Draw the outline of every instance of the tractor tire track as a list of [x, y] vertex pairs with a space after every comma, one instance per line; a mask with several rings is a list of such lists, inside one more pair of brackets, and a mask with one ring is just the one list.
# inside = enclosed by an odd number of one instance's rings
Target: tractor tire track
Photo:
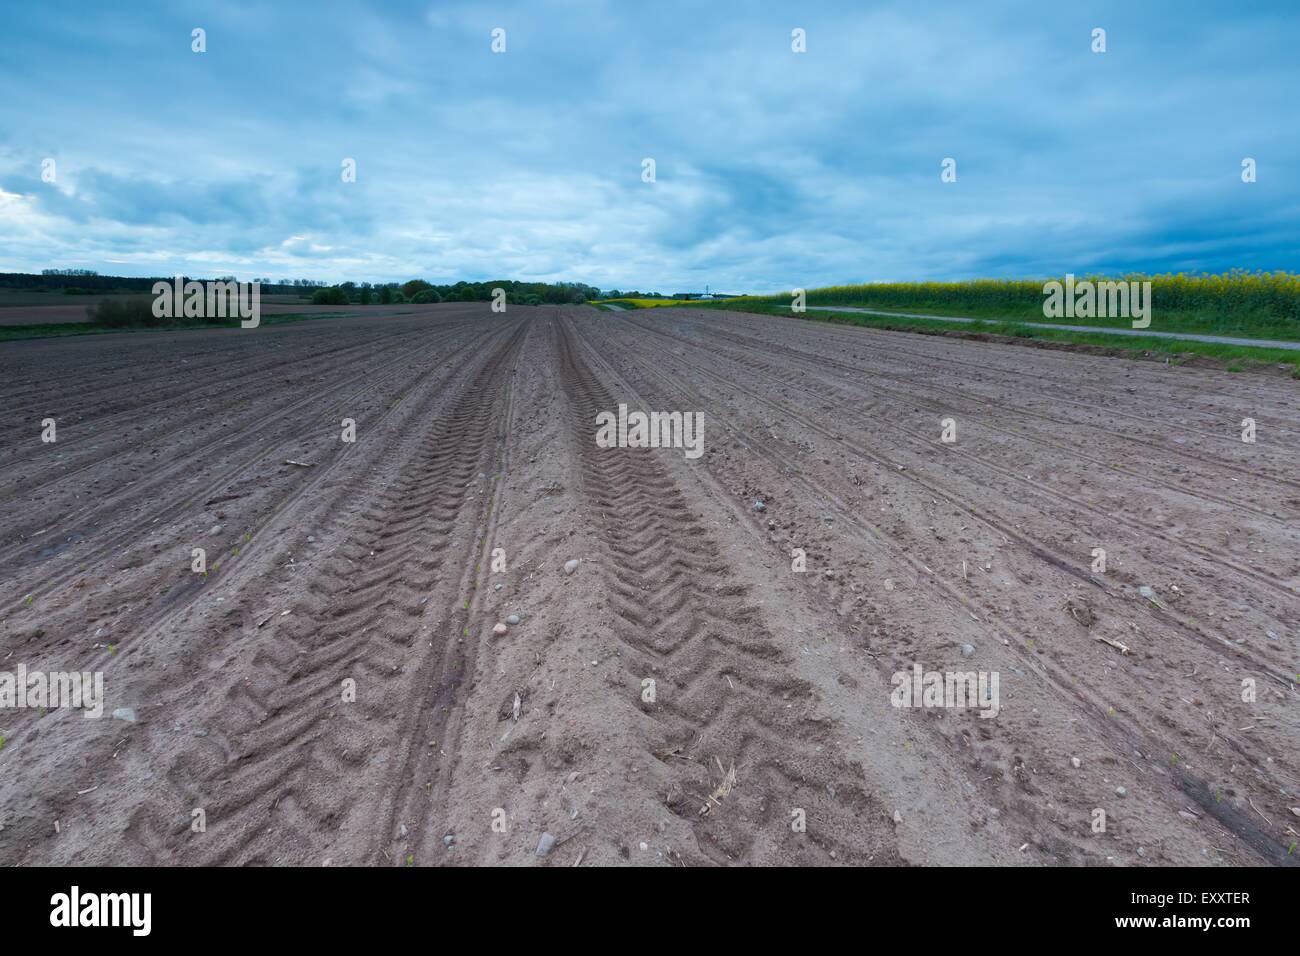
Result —
[[790, 830], [790, 814], [798, 809], [807, 812], [810, 839], [838, 861], [863, 863], [896, 860], [891, 837], [884, 832], [885, 810], [858, 785], [861, 772], [830, 757], [830, 728], [810, 715], [812, 690], [790, 677], [781, 652], [745, 589], [731, 580], [706, 529], [695, 521], [688, 499], [648, 452], [639, 449], [597, 448], [592, 439], [597, 412], [615, 409], [617, 402], [584, 360], [571, 325], [559, 325], [561, 366], [584, 488], [598, 514], [609, 564], [606, 582], [616, 619], [615, 634], [639, 661], [631, 676], [660, 675], [655, 703], [645, 708], [661, 729], [653, 756], [670, 767], [676, 783], [664, 799], [671, 811], [692, 823], [700, 855], [717, 864], [770, 862], [782, 858], [804, 859], [810, 848]]
[[[477, 372], [458, 377], [457, 397], [445, 414], [396, 451], [403, 464], [356, 513], [341, 511], [321, 536], [343, 539], [314, 575], [299, 585], [286, 615], [272, 617], [253, 655], [251, 676], [228, 685], [226, 706], [230, 728], [174, 759], [167, 776], [177, 796], [172, 805], [147, 804], [132, 825], [139, 834], [162, 829], [145, 821], [182, 820], [185, 805], [205, 806], [211, 822], [208, 832], [190, 840], [184, 851], [208, 866], [268, 862], [318, 863], [304, 853], [329, 829], [357, 830], [372, 848], [358, 862], [376, 864], [391, 861], [389, 823], [414, 786], [412, 756], [426, 749], [422, 733], [415, 733], [431, 707], [429, 687], [441, 677], [454, 681], [458, 667], [444, 655], [456, 642], [466, 616], [455, 604], [473, 553], [453, 546], [480, 523], [485, 482], [473, 478], [491, 462], [511, 364], [523, 334], [518, 329], [476, 361]], [[339, 688], [348, 679], [356, 681], [356, 703], [344, 702]], [[185, 840], [185, 826], [173, 823], [172, 840]]]

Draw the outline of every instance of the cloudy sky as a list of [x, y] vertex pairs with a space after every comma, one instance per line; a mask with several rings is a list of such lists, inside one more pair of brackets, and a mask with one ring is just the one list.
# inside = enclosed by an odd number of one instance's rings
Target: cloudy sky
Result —
[[[613, 289], [762, 291], [864, 281], [1127, 271], [1300, 270], [1300, 3], [1155, 3], [695, 2], [604, 0], [438, 3], [56, 2], [5, 3], [0, 64], [0, 272], [85, 267], [112, 274], [315, 278], [329, 281], [567, 279]], [[1242, 158], [1256, 159], [1258, 182], [1242, 183]], [[943, 158], [956, 159], [957, 182], [940, 182]], [[191, 52], [193, 28], [206, 30], [206, 53]], [[805, 29], [807, 53], [791, 52], [793, 29]], [[1095, 27], [1106, 29], [1106, 53], [1091, 52]], [[506, 52], [492, 53], [492, 30], [505, 29]], [[341, 181], [343, 159], [356, 160], [356, 182]], [[654, 158], [657, 181], [642, 182], [643, 158]]]

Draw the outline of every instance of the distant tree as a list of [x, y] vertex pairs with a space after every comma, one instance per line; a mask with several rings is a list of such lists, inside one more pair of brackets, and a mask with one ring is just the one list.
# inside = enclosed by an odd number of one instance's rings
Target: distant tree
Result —
[[336, 286], [318, 289], [312, 296], [312, 304], [321, 305], [341, 305], [350, 304], [350, 298], [344, 289]]

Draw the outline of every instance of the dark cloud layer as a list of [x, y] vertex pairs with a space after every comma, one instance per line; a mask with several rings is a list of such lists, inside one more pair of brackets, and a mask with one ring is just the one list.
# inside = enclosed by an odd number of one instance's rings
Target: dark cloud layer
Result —
[[[1300, 146], [1294, 121], [1300, 12], [1294, 4], [1117, 3], [1074, 5], [917, 3], [745, 4], [742, 11], [689, 3], [573, 3], [96, 4], [53, 2], [10, 6], [0, 45], [0, 221], [0, 271], [77, 266], [130, 274], [199, 273], [369, 279], [525, 277], [581, 279], [604, 287], [770, 289], [857, 281], [1139, 270], [1300, 269]], [[1258, 183], [1241, 183], [1242, 158], [1258, 160]], [[1090, 52], [1092, 28], [1107, 29], [1107, 53]], [[208, 53], [190, 52], [192, 28], [206, 29]], [[806, 29], [808, 53], [790, 52], [792, 28]], [[957, 183], [939, 182], [944, 157], [957, 159]], [[506, 28], [507, 52], [490, 52], [492, 28]], [[357, 161], [357, 182], [340, 182], [343, 159]], [[641, 182], [643, 158], [656, 159], [657, 182]], [[42, 181], [41, 161], [56, 160], [57, 181]]]

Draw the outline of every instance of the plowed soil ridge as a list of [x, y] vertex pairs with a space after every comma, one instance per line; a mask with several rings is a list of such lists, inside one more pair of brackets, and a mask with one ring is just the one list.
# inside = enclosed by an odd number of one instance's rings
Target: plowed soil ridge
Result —
[[[696, 309], [601, 314], [588, 308], [450, 304], [276, 326], [19, 342], [6, 346], [8, 416], [0, 432], [0, 671], [92, 671], [103, 675], [105, 716], [93, 721], [66, 707], [0, 707], [0, 864], [419, 865], [753, 864], [1298, 865], [1300, 658], [1300, 386], [1265, 377]], [[618, 408], [701, 414], [705, 452], [597, 446], [596, 415]], [[995, 709], [899, 702], [891, 691], [912, 671], [999, 675]], [[60, 422], [57, 442], [39, 440], [44, 417]], [[1239, 440], [1244, 417], [1259, 425], [1255, 444]]]

